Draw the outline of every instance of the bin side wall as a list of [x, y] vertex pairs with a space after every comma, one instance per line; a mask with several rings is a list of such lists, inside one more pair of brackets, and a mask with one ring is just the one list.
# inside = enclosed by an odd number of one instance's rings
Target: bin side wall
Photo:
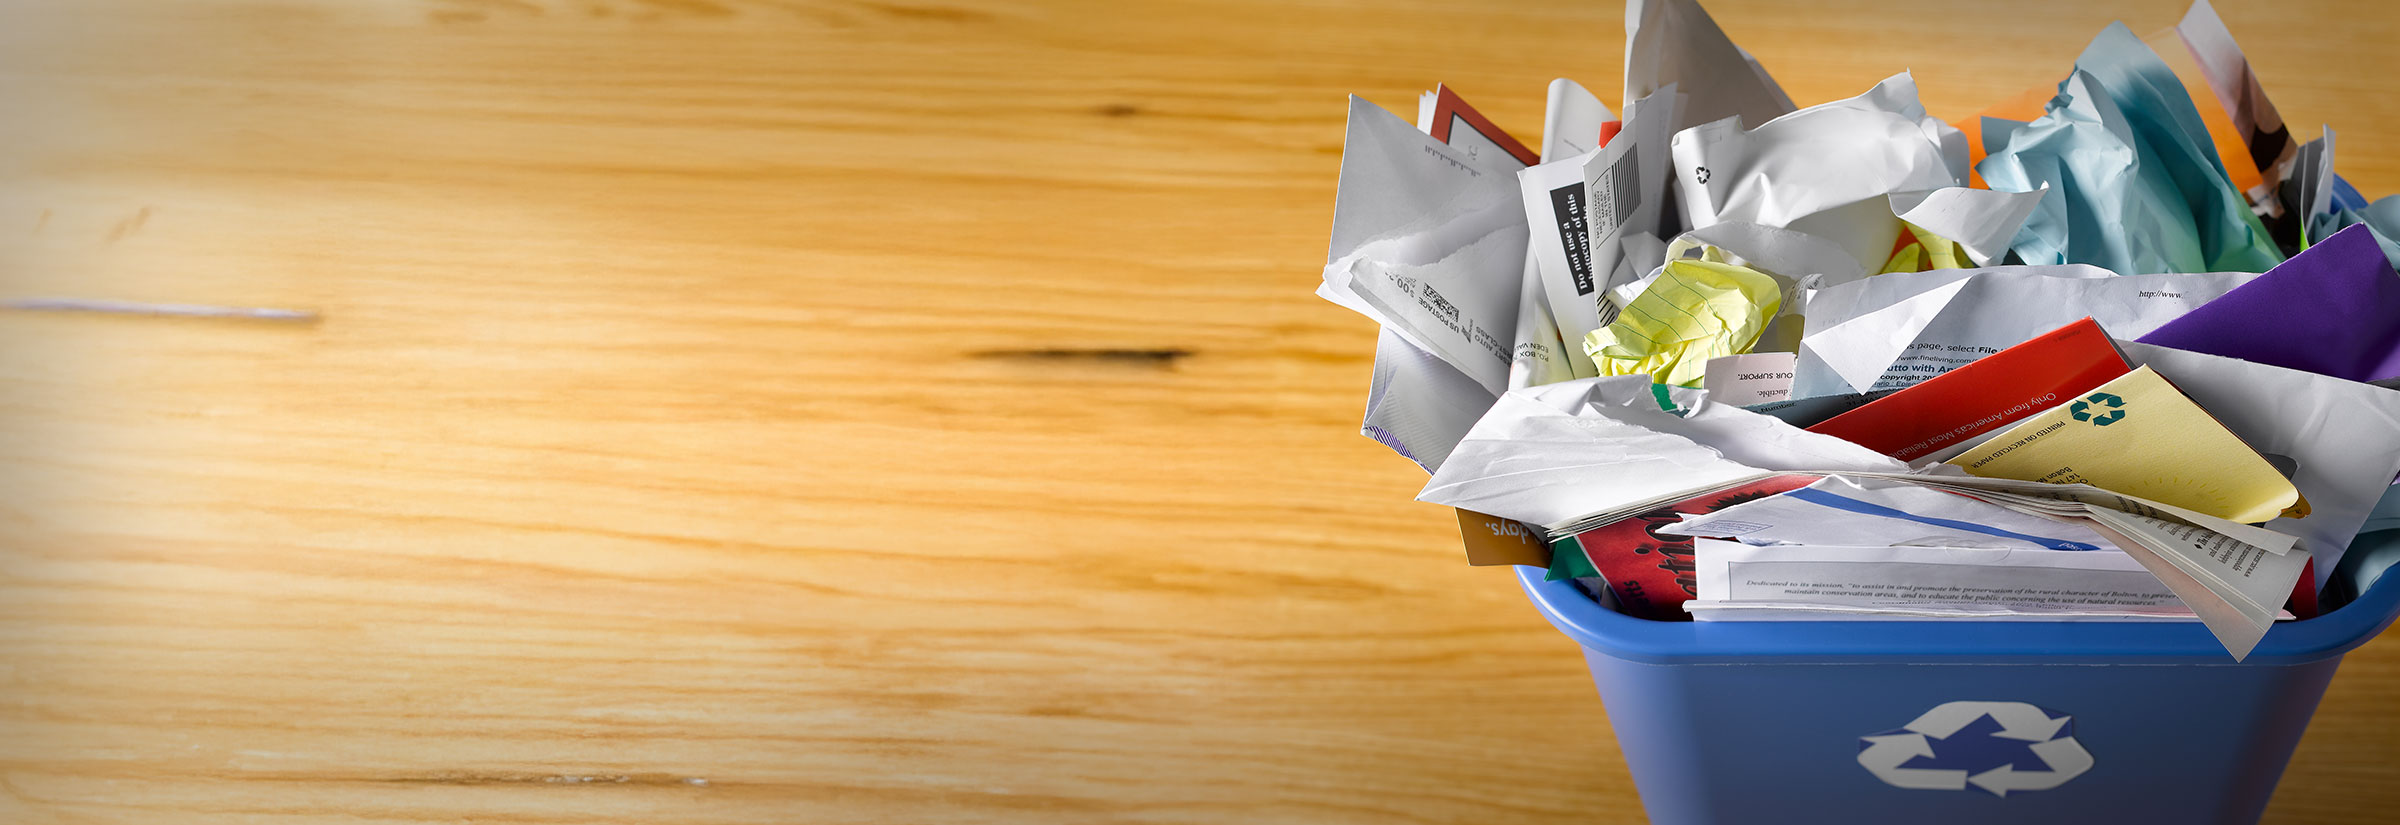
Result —
[[[2339, 659], [2289, 666], [2223, 665], [1970, 665], [1966, 664], [1794, 665], [1657, 665], [1617, 659], [1587, 648], [1585, 654], [1649, 817], [1657, 825], [1836, 822], [2045, 823], [2253, 823], [2260, 816]], [[1892, 787], [1860, 764], [1861, 737], [1899, 730], [1936, 706], [1963, 701], [2024, 703], [2072, 716], [2071, 735], [2093, 759], [2090, 769], [2057, 787], [1996, 795], [1980, 789], [1924, 790]], [[1938, 751], [1931, 762], [1910, 762], [1919, 769], [1973, 766], [2011, 745], [1973, 731], [1926, 743]], [[2035, 771], [2045, 765], [2038, 759], [2016, 759], [2011, 771]]]

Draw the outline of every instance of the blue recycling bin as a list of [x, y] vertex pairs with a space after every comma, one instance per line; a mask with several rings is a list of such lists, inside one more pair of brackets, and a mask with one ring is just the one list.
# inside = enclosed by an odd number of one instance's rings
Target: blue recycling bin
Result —
[[[2400, 576], [2363, 577], [2356, 599], [2315, 619], [2281, 623], [2238, 665], [2200, 623], [1878, 621], [1656, 622], [1605, 609], [1570, 581], [1546, 581], [1540, 568], [1519, 567], [1519, 582], [1544, 617], [1581, 646], [1652, 825], [1792, 823], [2041, 823], [2256, 823], [2343, 655], [2380, 633], [2400, 610]], [[2400, 531], [2360, 536], [2398, 546]]]

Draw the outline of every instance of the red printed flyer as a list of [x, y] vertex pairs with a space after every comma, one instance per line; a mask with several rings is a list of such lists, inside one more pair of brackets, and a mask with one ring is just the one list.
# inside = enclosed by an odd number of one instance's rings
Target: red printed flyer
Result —
[[2065, 402], [2132, 370], [2104, 330], [2088, 317], [2024, 342], [1981, 358], [1810, 427], [1809, 431], [1838, 437], [1904, 461], [1914, 461], [2004, 427]]
[[1656, 529], [1679, 522], [1684, 514], [1703, 514], [1804, 487], [1822, 478], [1812, 474], [1783, 474], [1750, 481], [1668, 504], [1611, 523], [1586, 529], [1553, 543], [1553, 551], [1569, 547], [1582, 551], [1612, 589], [1627, 615], [1662, 621], [1682, 621], [1691, 618], [1680, 607], [1683, 602], [1698, 597], [1692, 538], [1658, 533]]

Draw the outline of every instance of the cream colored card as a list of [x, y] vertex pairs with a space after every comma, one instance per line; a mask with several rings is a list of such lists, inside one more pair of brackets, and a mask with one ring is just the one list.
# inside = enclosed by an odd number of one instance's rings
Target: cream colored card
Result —
[[2151, 368], [2145, 366], [2020, 423], [1948, 462], [1976, 475], [2053, 483], [2082, 483], [2182, 507], [2237, 522], [2256, 523], [2273, 519], [2299, 500], [2297, 488], [2262, 457]]

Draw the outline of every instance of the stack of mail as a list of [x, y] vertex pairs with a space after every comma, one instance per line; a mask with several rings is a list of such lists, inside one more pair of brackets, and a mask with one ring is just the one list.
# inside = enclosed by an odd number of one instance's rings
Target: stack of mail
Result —
[[2203, 621], [2238, 660], [2279, 620], [2307, 619], [2358, 531], [2400, 526], [2400, 347], [2400, 196], [2370, 202], [2333, 173], [2333, 133], [2296, 143], [2207, 0], [2147, 40], [2118, 23], [2103, 30], [2054, 84], [1952, 122], [1929, 115], [1908, 72], [1887, 76], [1854, 97], [1801, 107], [1692, 0], [1629, 0], [1621, 110], [1569, 79], [1550, 83], [1540, 141], [1520, 141], [1445, 86], [1422, 95], [1414, 123], [1353, 97], [1321, 295], [1382, 325], [1363, 430], [1433, 475], [1418, 498], [1458, 508], [1462, 524], [1543, 541], [1469, 548], [1476, 563], [1545, 563], [1621, 612], [1657, 620], [1824, 620]]

